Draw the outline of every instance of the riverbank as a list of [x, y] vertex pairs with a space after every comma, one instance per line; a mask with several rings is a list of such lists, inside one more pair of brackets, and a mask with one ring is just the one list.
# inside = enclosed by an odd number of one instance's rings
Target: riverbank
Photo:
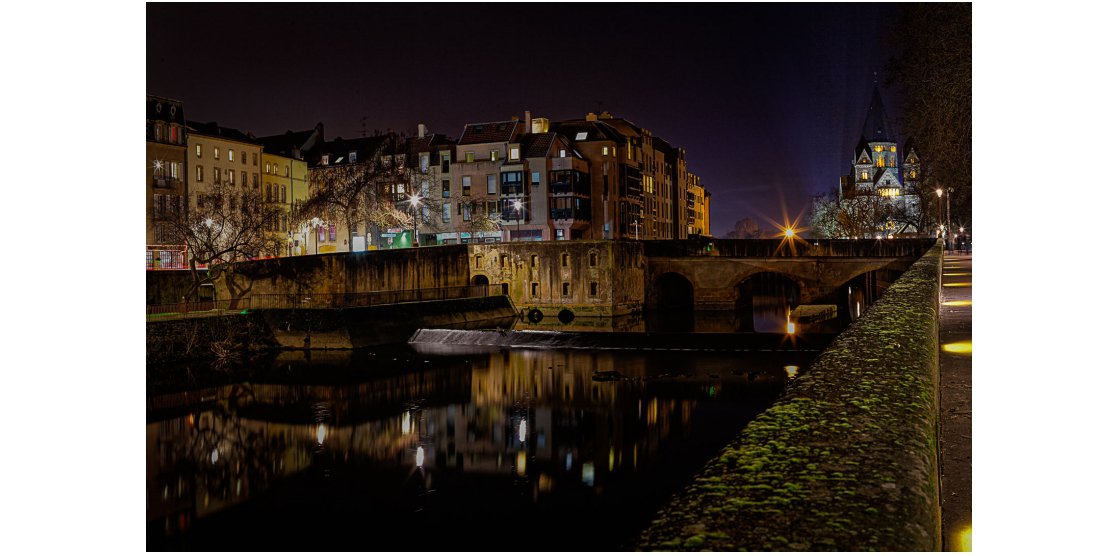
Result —
[[852, 324], [785, 393], [776, 404], [756, 418], [661, 511], [637, 542], [640, 550], [771, 551], [927, 551], [941, 549], [938, 471], [938, 316], [942, 248], [938, 244], [917, 261], [862, 318]]

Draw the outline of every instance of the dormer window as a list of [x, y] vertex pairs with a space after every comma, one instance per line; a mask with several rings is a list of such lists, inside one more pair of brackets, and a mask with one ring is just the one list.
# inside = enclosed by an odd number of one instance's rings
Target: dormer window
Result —
[[350, 151], [349, 153], [348, 162], [353, 163], [357, 161], [357, 152], [355, 151]]
[[874, 148], [875, 152], [882, 152], [883, 150], [883, 146], [881, 145], [876, 145]]
[[566, 158], [567, 154], [566, 150], [564, 149], [560, 149], [559, 152], [559, 158]]
[[868, 180], [869, 178], [869, 174], [866, 170], [861, 172], [861, 180]]
[[577, 132], [575, 139], [578, 141], [586, 140], [588, 136], [588, 132], [579, 132], [578, 134]]
[[496, 150], [493, 150], [489, 151], [489, 160], [493, 162], [493, 161], [497, 161], [497, 152]]
[[323, 154], [321, 157], [321, 165], [329, 165], [329, 154]]
[[519, 146], [511, 146], [509, 150], [509, 158], [512, 160], [519, 160], [520, 157], [519, 154], [520, 149]]
[[467, 153], [466, 151], [465, 159], [467, 163], [473, 163], [474, 161], [474, 152], [468, 151]]

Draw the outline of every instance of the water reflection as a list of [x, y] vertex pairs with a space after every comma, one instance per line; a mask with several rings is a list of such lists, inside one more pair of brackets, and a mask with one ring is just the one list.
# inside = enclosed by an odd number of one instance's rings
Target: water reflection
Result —
[[[148, 424], [149, 549], [299, 549], [311, 542], [298, 533], [312, 524], [341, 548], [368, 547], [368, 527], [413, 540], [409, 550], [505, 550], [548, 539], [539, 549], [618, 549], [643, 526], [655, 509], [754, 414], [768, 406], [813, 354], [723, 355], [542, 350], [513, 350], [453, 357], [401, 357], [413, 371], [385, 375], [363, 365], [353, 372], [375, 374], [358, 383], [338, 385], [259, 383], [215, 388], [202, 405], [184, 406], [178, 416], [172, 403], [161, 401], [163, 416]], [[613, 372], [610, 380], [594, 380], [595, 371]], [[426, 530], [437, 525], [444, 534], [431, 536]], [[194, 399], [184, 392], [168, 398]]]

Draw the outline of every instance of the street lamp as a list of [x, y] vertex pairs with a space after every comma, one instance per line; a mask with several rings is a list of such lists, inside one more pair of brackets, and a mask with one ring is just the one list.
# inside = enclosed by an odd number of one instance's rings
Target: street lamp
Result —
[[[938, 218], [940, 224], [944, 222], [942, 220], [942, 211], [941, 198], [944, 191], [940, 188], [936, 188], [936, 194], [938, 198]], [[944, 228], [943, 223], [939, 227], [942, 231]]]
[[517, 228], [516, 226], [518, 239], [520, 237], [520, 223], [522, 216], [522, 212], [523, 204], [521, 200], [516, 200], [514, 203], [514, 208], [518, 211]]
[[318, 240], [320, 228], [323, 222], [320, 218], [316, 217], [310, 220], [310, 225], [314, 228], [315, 232], [315, 253], [319, 255], [319, 240]]
[[413, 224], [414, 222], [413, 247], [417, 247], [419, 245], [418, 238], [418, 206], [420, 202], [420, 197], [414, 194], [409, 197], [409, 202], [413, 210], [414, 216]]

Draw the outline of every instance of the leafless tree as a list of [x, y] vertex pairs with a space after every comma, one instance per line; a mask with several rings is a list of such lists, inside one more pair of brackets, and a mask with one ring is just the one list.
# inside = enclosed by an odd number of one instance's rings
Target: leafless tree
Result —
[[[412, 213], [406, 204], [402, 206], [403, 197], [407, 195], [417, 171], [404, 162], [400, 141], [394, 136], [388, 136], [376, 152], [360, 162], [318, 168], [310, 173], [310, 196], [301, 208], [299, 217], [304, 221], [316, 217], [345, 224], [347, 238], [361, 223], [374, 224], [380, 228], [412, 226]], [[349, 248], [354, 249], [351, 241]]]
[[229, 182], [211, 185], [207, 191], [199, 194], [195, 204], [186, 203], [187, 207], [178, 207], [166, 220], [170, 232], [177, 241], [186, 245], [193, 282], [183, 299], [192, 299], [200, 286], [206, 283], [216, 283], [223, 279], [234, 303], [248, 291], [248, 286], [240, 284], [233, 264], [261, 255], [278, 253], [283, 242], [277, 234], [281, 212], [278, 206], [263, 201], [258, 190]]
[[762, 233], [760, 227], [756, 221], [748, 217], [740, 220], [736, 223], [731, 231], [724, 235], [724, 239], [756, 239], [761, 237]]
[[[923, 183], [953, 189], [951, 210], [955, 220], [968, 221], [971, 215], [972, 148], [971, 83], [972, 4], [939, 4], [915, 3], [904, 5], [901, 20], [892, 38], [892, 50], [900, 54], [888, 63], [888, 86], [900, 85], [905, 100], [903, 114], [909, 135], [916, 138], [922, 155]], [[928, 195], [923, 195], [923, 200], [929, 201]]]

